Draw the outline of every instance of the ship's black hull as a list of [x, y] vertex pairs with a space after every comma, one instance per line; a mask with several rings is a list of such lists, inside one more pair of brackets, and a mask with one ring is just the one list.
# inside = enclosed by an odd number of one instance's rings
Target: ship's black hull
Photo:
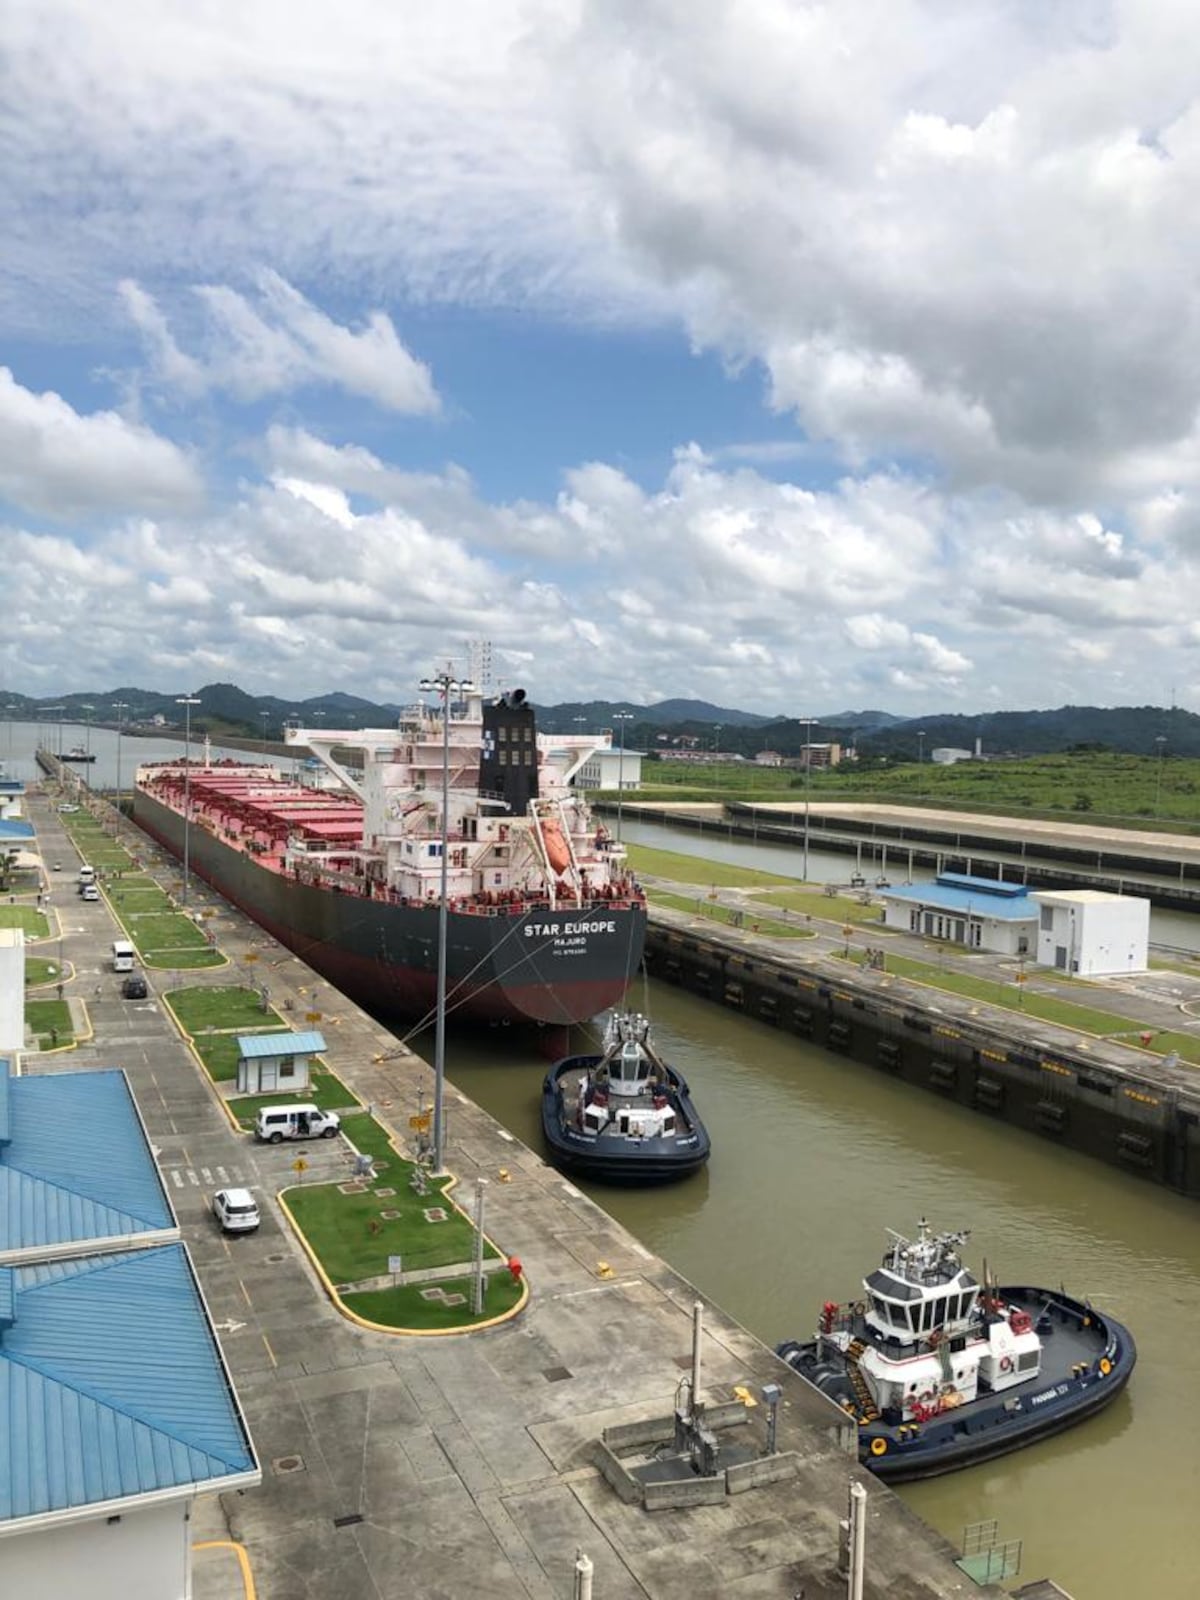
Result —
[[[934, 1477], [996, 1458], [1074, 1426], [1108, 1406], [1127, 1385], [1136, 1361], [1136, 1346], [1128, 1328], [1062, 1292], [1026, 1287], [1001, 1286], [996, 1292], [1005, 1303], [1028, 1310], [1035, 1322], [1049, 1316], [1052, 1331], [1044, 1337], [1042, 1373], [1025, 1384], [966, 1403], [923, 1423], [891, 1424], [881, 1419], [859, 1425], [859, 1461], [878, 1477], [894, 1482]], [[848, 1377], [843, 1391], [829, 1368], [838, 1361], [813, 1341], [784, 1341], [775, 1353], [830, 1399], [854, 1399]]]
[[617, 1134], [587, 1134], [573, 1123], [564, 1106], [563, 1079], [570, 1073], [599, 1065], [601, 1055], [573, 1056], [556, 1063], [544, 1078], [541, 1110], [543, 1139], [555, 1167], [577, 1176], [619, 1186], [646, 1186], [672, 1182], [698, 1171], [708, 1161], [711, 1149], [710, 1136], [694, 1110], [685, 1079], [673, 1069], [668, 1069], [668, 1097], [676, 1107], [680, 1127], [688, 1131], [661, 1138], [635, 1139]]
[[[642, 958], [646, 919], [645, 906], [601, 901], [586, 907], [552, 911], [504, 906], [447, 914], [447, 1017], [461, 1020], [569, 1025], [586, 1020], [620, 1002]], [[261, 866], [253, 857], [232, 848], [193, 817], [186, 842], [190, 869], [343, 992], [378, 1015], [408, 1018], [431, 1016], [436, 1008], [439, 910], [436, 904], [398, 904], [318, 887]], [[184, 817], [141, 789], [134, 789], [133, 820], [176, 857], [184, 855]]]

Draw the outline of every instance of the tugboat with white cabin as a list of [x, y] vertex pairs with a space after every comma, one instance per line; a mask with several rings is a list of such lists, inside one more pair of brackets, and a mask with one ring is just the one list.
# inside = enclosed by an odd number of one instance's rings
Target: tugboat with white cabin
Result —
[[778, 1344], [776, 1353], [817, 1389], [858, 1420], [859, 1460], [880, 1477], [893, 1481], [931, 1477], [1001, 1455], [1076, 1424], [1110, 1404], [1127, 1384], [1136, 1361], [1136, 1346], [1127, 1328], [1086, 1300], [1050, 1289], [978, 1282], [959, 1256], [968, 1232], [933, 1233], [923, 1218], [914, 1241], [892, 1232], [881, 1266], [862, 1281], [864, 1298], [848, 1305], [825, 1302], [814, 1339]]
[[558, 1061], [545, 1076], [542, 1099], [542, 1133], [554, 1163], [563, 1170], [596, 1180], [629, 1185], [658, 1183], [684, 1177], [702, 1167], [710, 1156], [710, 1138], [694, 1107], [685, 1078], [662, 1058], [653, 1043], [648, 1018], [635, 1011], [613, 1011], [607, 1022], [601, 1052], [571, 1056]]

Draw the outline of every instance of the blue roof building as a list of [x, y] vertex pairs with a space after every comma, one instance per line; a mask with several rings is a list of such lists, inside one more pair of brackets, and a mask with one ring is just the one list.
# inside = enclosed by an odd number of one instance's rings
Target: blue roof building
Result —
[[945, 871], [932, 883], [880, 888], [879, 893], [885, 904], [884, 926], [995, 954], [1023, 956], [1036, 949], [1039, 908], [1023, 884]]
[[239, 1057], [236, 1076], [237, 1093], [248, 1094], [301, 1091], [309, 1088], [310, 1058], [326, 1050], [326, 1043], [320, 1031], [238, 1035], [237, 1042]]
[[0, 1060], [0, 1266], [152, 1242], [162, 1243], [179, 1239], [178, 1227], [124, 1073], [113, 1070], [14, 1077], [5, 1061]]
[[5, 1593], [78, 1593], [92, 1600], [128, 1600], [128, 1596], [190, 1594], [190, 1505], [199, 1492], [244, 1489], [262, 1481], [255, 1452], [198, 1283], [123, 1072], [106, 1071], [14, 1077], [0, 1060], [0, 1573]]

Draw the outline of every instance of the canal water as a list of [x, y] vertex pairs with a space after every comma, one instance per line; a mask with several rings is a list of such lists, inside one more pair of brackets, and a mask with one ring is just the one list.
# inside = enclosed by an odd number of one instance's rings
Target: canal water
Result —
[[[113, 792], [120, 786], [127, 793], [140, 764], [181, 758], [187, 749], [183, 737], [148, 737], [119, 733], [114, 729], [71, 723], [34, 723], [0, 720], [0, 766], [8, 776], [33, 783], [43, 776], [36, 764], [36, 752], [39, 747], [57, 756], [78, 746], [95, 757], [92, 763], [68, 763], [68, 768], [87, 786]], [[212, 755], [294, 768], [298, 763], [272, 756], [212, 745]], [[199, 760], [204, 750], [202, 738], [193, 733], [190, 753]]]

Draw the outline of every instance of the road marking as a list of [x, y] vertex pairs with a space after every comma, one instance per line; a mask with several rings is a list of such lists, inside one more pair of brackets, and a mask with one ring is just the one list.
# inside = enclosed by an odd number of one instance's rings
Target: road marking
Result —
[[271, 1346], [265, 1334], [260, 1334], [261, 1337], [272, 1365], [277, 1367], [278, 1363]]
[[188, 1181], [194, 1186], [199, 1186], [199, 1180], [195, 1172], [189, 1169], [187, 1173]]
[[222, 1184], [226, 1184], [230, 1182], [226, 1170], [223, 1166], [219, 1166], [215, 1169], [217, 1174], [218, 1179]]
[[239, 1279], [239, 1284], [244, 1298], [248, 1306], [252, 1308], [253, 1304], [251, 1297], [243, 1281]]
[[235, 1320], [231, 1318], [223, 1322], [214, 1323], [214, 1327], [218, 1330], [231, 1334], [242, 1329], [248, 1325], [244, 1322]]
[[178, 1170], [172, 1169], [170, 1173], [171, 1179], [177, 1188], [183, 1189], [184, 1185], [184, 1181], [182, 1176]]
[[206, 1167], [201, 1169], [201, 1176], [205, 1184], [210, 1184], [213, 1182], [211, 1171]]

